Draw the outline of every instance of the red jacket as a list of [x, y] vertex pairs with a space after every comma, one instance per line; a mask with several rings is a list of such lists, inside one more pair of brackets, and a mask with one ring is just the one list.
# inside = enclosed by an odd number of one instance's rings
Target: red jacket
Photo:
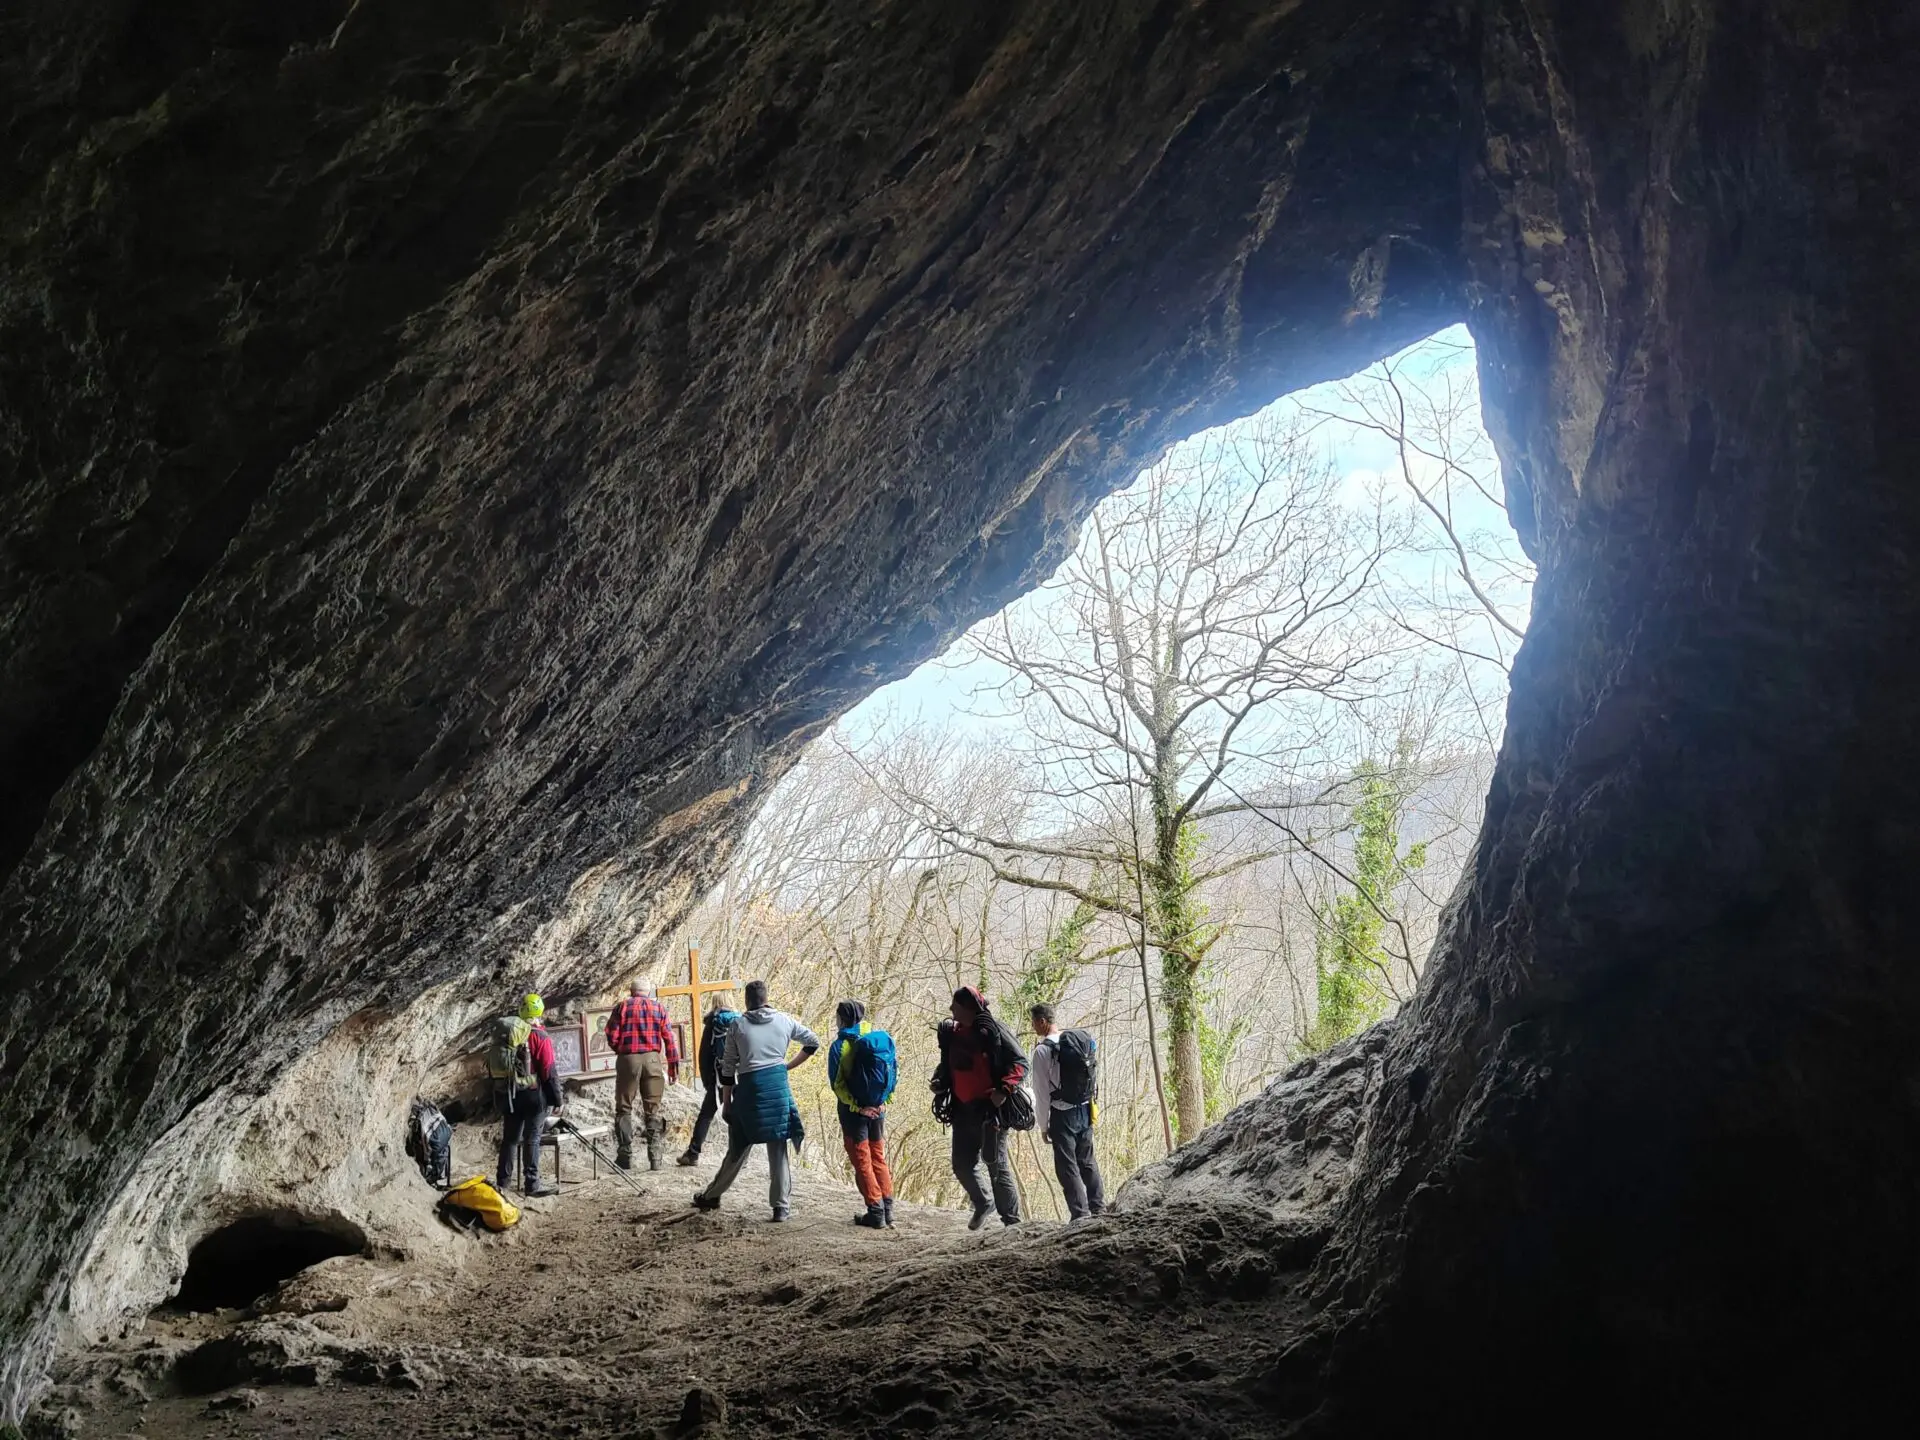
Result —
[[991, 1061], [977, 1034], [955, 1027], [948, 1040], [946, 1059], [948, 1074], [955, 1100], [964, 1103], [987, 1098], [995, 1084]]
[[1019, 1085], [1026, 1072], [1026, 1058], [1011, 1031], [992, 1014], [984, 998], [975, 987], [964, 987], [976, 1004], [979, 1018], [971, 1029], [963, 1030], [950, 1019], [941, 1022], [938, 1033], [940, 1061], [935, 1073], [934, 1087], [949, 1086], [955, 1101], [962, 1104], [984, 1100], [996, 1086], [1010, 1091]]
[[544, 1029], [544, 1022], [535, 1022], [528, 1036], [528, 1051], [537, 1084], [549, 1108], [558, 1108], [564, 1101], [556, 1068], [556, 1056], [552, 1041]]
[[638, 1054], [653, 1051], [662, 1053], [668, 1065], [677, 1066], [680, 1061], [677, 1040], [664, 1006], [655, 998], [641, 995], [628, 997], [615, 1006], [605, 1025], [605, 1033], [611, 1049], [617, 1054]]

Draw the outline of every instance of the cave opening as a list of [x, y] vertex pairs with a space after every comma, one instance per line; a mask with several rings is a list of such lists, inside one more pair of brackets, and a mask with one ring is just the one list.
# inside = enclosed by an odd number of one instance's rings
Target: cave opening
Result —
[[[1333, 822], [1370, 810], [1368, 860], [1306, 806], [1289, 823], [1351, 878], [1277, 857], [1218, 876], [1164, 923], [1216, 962], [1166, 990], [1143, 899], [1133, 762], [1100, 776], [1055, 744], [1035, 761], [985, 726], [861, 759], [975, 852], [936, 853], [831, 750], [808, 809], [764, 807], [763, 872], [828, 876], [811, 909], [741, 899], [697, 936], [812, 1022], [862, 993], [896, 1034], [926, 1036], [943, 985], [983, 980], [1006, 1016], [1063, 972], [1062, 1019], [1102, 1031], [1115, 1170], [1210, 1121], [1329, 1008], [1364, 1020], [1372, 977], [1418, 994], [1343, 1114], [1356, 1159], [1260, 1244], [1314, 1259], [1224, 1339], [1184, 1323], [1211, 1257], [1142, 1221], [1128, 1261], [1101, 1231], [1005, 1267], [1108, 1345], [1028, 1340], [956, 1366], [856, 1334], [931, 1398], [859, 1374], [825, 1332], [714, 1349], [700, 1384], [743, 1434], [806, 1412], [812, 1382], [896, 1402], [828, 1425], [962, 1430], [984, 1403], [1023, 1403], [994, 1366], [1037, 1349], [1067, 1429], [1112, 1424], [1086, 1398], [1149, 1429], [1398, 1433], [1476, 1373], [1479, 1429], [1689, 1422], [1835, 1431], [1893, 1401], [1920, 1294], [1920, 1139], [1911, 925], [1920, 782], [1898, 759], [1920, 722], [1917, 458], [1920, 186], [1919, 6], [1792, 3], [1223, 5], [461, 5], [122, 3], [9, 6], [0, 58], [10, 143], [0, 306], [1, 693], [0, 903], [7, 908], [8, 1145], [19, 1153], [0, 1249], [0, 1423], [49, 1387], [58, 1350], [159, 1301], [203, 1233], [240, 1215], [363, 1190], [384, 1092], [439, 1031], [413, 1024], [385, 1055], [323, 1051], [346, 1014], [586, 989], [677, 922], [809, 740], [851, 701], [1059, 559], [1085, 504], [1171, 436], [1470, 314], [1523, 534], [1545, 564], [1512, 704], [1457, 711], [1500, 746], [1436, 951], [1400, 895], [1444, 893], [1439, 847], [1394, 814], [1397, 724], [1354, 746]], [[1292, 1176], [1292, 1135], [1333, 1106], [1303, 1089], [1193, 1181]], [[898, 1296], [896, 1334], [993, 1330], [1006, 1286]], [[1240, 863], [1256, 830], [1222, 813], [1167, 853], [1199, 874]], [[898, 1107], [900, 1169], [946, 1183], [925, 1101]], [[1287, 775], [1225, 779], [1202, 803], [1290, 804]], [[257, 1095], [259, 1117], [315, 1144], [259, 1144], [220, 1113]], [[192, 1211], [208, 1181], [261, 1202]], [[552, 1374], [542, 1389], [607, 1390], [603, 1373]], [[1081, 919], [1071, 887], [1132, 909]], [[1052, 886], [1009, 888], [978, 856]]]
[[[1034, 1004], [1100, 1036], [1104, 1122], [1094, 1146], [1111, 1184], [1157, 1160], [1300, 1063], [1393, 1013], [1415, 993], [1447, 900], [1471, 860], [1505, 727], [1510, 669], [1530, 618], [1534, 568], [1507, 513], [1503, 474], [1482, 415], [1477, 351], [1465, 325], [1453, 325], [1341, 379], [1313, 385], [1181, 441], [1093, 510], [1057, 571], [902, 680], [875, 692], [811, 745], [763, 809], [728, 874], [685, 925], [685, 943], [718, 949], [738, 974], [763, 974], [809, 1023], [830, 1021], [839, 1000], [890, 997], [877, 1023], [908, 1039], [901, 1070], [932, 1070], [931, 1031], [959, 985], [977, 985], [1027, 1042]], [[956, 1200], [938, 1133], [900, 1125], [892, 1142], [903, 1196], [943, 1205]], [[1065, 1217], [1047, 1158], [1015, 1146], [1012, 1168], [1041, 1218]], [[1182, 658], [1162, 664], [1155, 637], [1181, 633]], [[1169, 828], [1154, 809], [1165, 795], [1184, 818]], [[814, 1101], [821, 1126], [833, 1123], [825, 1090]]]
[[247, 1307], [275, 1290], [283, 1282], [326, 1259], [368, 1252], [368, 1239], [359, 1226], [337, 1215], [316, 1218], [288, 1210], [269, 1210], [242, 1216], [207, 1234], [192, 1246], [184, 1276], [168, 1308], [186, 1312], [206, 1312]]

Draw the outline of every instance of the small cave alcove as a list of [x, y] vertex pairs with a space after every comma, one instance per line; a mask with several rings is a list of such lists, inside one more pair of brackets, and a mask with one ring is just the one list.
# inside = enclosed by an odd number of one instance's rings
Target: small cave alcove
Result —
[[368, 1253], [368, 1239], [360, 1227], [338, 1216], [311, 1218], [286, 1209], [247, 1214], [207, 1234], [192, 1247], [178, 1292], [169, 1303], [171, 1310], [201, 1312], [249, 1306], [288, 1279], [325, 1259]]

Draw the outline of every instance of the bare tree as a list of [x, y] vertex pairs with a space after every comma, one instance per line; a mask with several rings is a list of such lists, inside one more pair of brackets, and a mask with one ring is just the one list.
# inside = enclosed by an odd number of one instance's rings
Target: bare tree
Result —
[[[1408, 555], [1427, 559], [1426, 566], [1396, 565], [1381, 595], [1394, 624], [1431, 651], [1455, 657], [1465, 694], [1479, 712], [1505, 700], [1505, 674], [1526, 629], [1534, 567], [1521, 548], [1508, 517], [1499, 462], [1480, 420], [1480, 399], [1472, 349], [1469, 343], [1434, 337], [1299, 402], [1301, 414], [1312, 421], [1380, 438], [1390, 447], [1389, 478], [1410, 499]], [[1482, 730], [1498, 739], [1499, 723], [1490, 721]]]
[[888, 787], [928, 830], [1008, 884], [1057, 892], [1134, 925], [1160, 956], [1159, 981], [1180, 1141], [1204, 1125], [1202, 973], [1225, 927], [1209, 919], [1199, 893], [1205, 885], [1278, 854], [1272, 849], [1226, 853], [1206, 845], [1208, 823], [1250, 810], [1246, 793], [1323, 769], [1341, 733], [1340, 713], [1386, 681], [1394, 638], [1367, 624], [1362, 603], [1400, 539], [1379, 514], [1342, 502], [1340, 478], [1322, 461], [1304, 428], [1270, 419], [1232, 433], [1215, 432], [1153, 469], [1099, 511], [1082, 543], [1023, 618], [1004, 615], [968, 638], [973, 654], [1002, 677], [990, 693], [1020, 724], [1027, 785], [1012, 815], [971, 823], [882, 760]]
[[[787, 1003], [823, 1027], [837, 998], [863, 998], [895, 1033], [911, 1088], [932, 1065], [932, 1030], [955, 985], [981, 984], [1017, 1023], [1031, 998], [1067, 1005], [1103, 1035], [1102, 1163], [1121, 1175], [1170, 1146], [1176, 1109], [1181, 1139], [1331, 1030], [1323, 972], [1338, 940], [1390, 1005], [1412, 992], [1443, 901], [1470, 850], [1501, 725], [1507, 665], [1526, 615], [1530, 567], [1503, 523], [1496, 466], [1475, 421], [1470, 359], [1431, 342], [1351, 380], [1281, 404], [1259, 422], [1196, 438], [1103, 506], [1059, 577], [971, 636], [952, 663], [977, 680], [968, 718], [919, 725], [852, 721], [808, 753], [767, 805], [692, 927], [738, 976], [770, 975]], [[952, 1194], [944, 1143], [910, 1087], [891, 1128], [900, 1193], [939, 1202]], [[1399, 834], [1396, 857], [1426, 846], [1426, 865], [1371, 863], [1384, 833]], [[1396, 809], [1368, 835], [1357, 812], [1385, 784]], [[831, 1130], [831, 1099], [820, 1086], [800, 1097]], [[1026, 1160], [1022, 1178], [1038, 1203], [1047, 1172]], [[1338, 477], [1317, 458], [1323, 444], [1356, 469]]]

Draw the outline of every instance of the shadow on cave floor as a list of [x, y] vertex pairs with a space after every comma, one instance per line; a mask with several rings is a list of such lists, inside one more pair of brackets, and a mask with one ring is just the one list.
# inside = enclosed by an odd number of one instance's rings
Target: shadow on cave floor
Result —
[[1263, 1378], [1290, 1332], [1287, 1277], [1272, 1274], [1273, 1226], [1259, 1211], [1173, 1209], [1095, 1221], [1069, 1230], [1045, 1222], [970, 1236], [958, 1212], [904, 1206], [898, 1228], [879, 1234], [852, 1226], [857, 1197], [836, 1181], [803, 1167], [797, 1178], [794, 1221], [776, 1227], [765, 1220], [763, 1160], [755, 1157], [718, 1215], [696, 1214], [688, 1201], [711, 1167], [639, 1174], [644, 1199], [610, 1178], [569, 1185], [559, 1199], [533, 1203], [515, 1231], [475, 1239], [460, 1270], [354, 1256], [328, 1260], [284, 1285], [251, 1320], [158, 1312], [131, 1341], [68, 1357], [36, 1420], [42, 1430], [74, 1436], [197, 1437], [218, 1416], [227, 1434], [416, 1437], [503, 1433], [535, 1436], [676, 1435], [691, 1392], [704, 1390], [726, 1406], [725, 1435], [929, 1433], [1014, 1434], [1046, 1422], [1062, 1434], [1202, 1437], [1271, 1434], [1274, 1421], [1259, 1410]]

